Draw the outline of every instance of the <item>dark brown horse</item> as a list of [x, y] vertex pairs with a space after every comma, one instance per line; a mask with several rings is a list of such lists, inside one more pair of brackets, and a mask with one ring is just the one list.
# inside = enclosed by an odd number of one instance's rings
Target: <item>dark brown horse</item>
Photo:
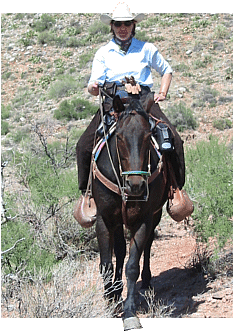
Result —
[[[167, 199], [167, 195], [169, 186], [165, 167], [155, 151], [151, 139], [151, 134], [149, 118], [149, 112], [154, 100], [151, 97], [143, 108], [139, 101], [133, 100], [125, 109], [119, 97], [114, 97], [113, 106], [116, 112], [121, 112], [117, 123], [116, 130], [108, 141], [108, 148], [104, 147], [94, 166], [92, 189], [97, 208], [97, 216], [96, 229], [100, 252], [100, 271], [104, 279], [105, 294], [110, 298], [118, 299], [121, 295], [122, 289], [122, 274], [126, 249], [126, 243], [124, 237], [124, 225], [129, 229], [131, 236], [129, 256], [125, 271], [127, 280], [127, 296], [124, 306], [124, 330], [141, 327], [139, 320], [136, 316], [136, 306], [135, 302], [136, 282], [140, 273], [139, 263], [142, 252], [144, 251], [144, 262], [142, 274], [142, 288], [147, 289], [150, 285], [151, 276], [150, 267], [150, 250], [154, 236], [154, 230], [160, 221], [163, 205]], [[114, 275], [112, 260], [113, 249], [116, 256], [116, 267], [114, 281], [109, 278]], [[119, 182], [123, 188], [118, 187]]]

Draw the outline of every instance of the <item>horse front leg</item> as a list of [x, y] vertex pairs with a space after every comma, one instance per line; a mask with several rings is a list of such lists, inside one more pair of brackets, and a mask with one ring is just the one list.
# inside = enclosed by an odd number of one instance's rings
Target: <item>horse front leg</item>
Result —
[[125, 256], [126, 256], [126, 242], [124, 237], [123, 226], [121, 223], [120, 225], [118, 225], [114, 232], [114, 251], [116, 258], [116, 265], [115, 276], [113, 285], [114, 291], [114, 296], [115, 300], [119, 300], [120, 299], [123, 288], [122, 275]]
[[139, 319], [136, 315], [136, 305], [135, 301], [136, 287], [136, 282], [139, 276], [140, 272], [140, 268], [139, 264], [140, 258], [149, 235], [150, 227], [147, 223], [143, 223], [139, 228], [135, 234], [131, 241], [130, 248], [129, 258], [126, 266], [127, 290], [127, 297], [124, 306], [124, 316], [123, 318], [124, 330], [142, 328]]
[[108, 299], [112, 297], [112, 290], [113, 268], [112, 260], [113, 240], [113, 236], [112, 232], [109, 231], [101, 215], [97, 215], [96, 228], [97, 237], [99, 246], [100, 254], [100, 272], [102, 276], [104, 284], [104, 294], [105, 298], [109, 298]]
[[144, 250], [144, 261], [142, 273], [141, 275], [142, 281], [141, 289], [144, 290], [148, 289], [150, 286], [151, 277], [150, 262], [150, 254], [152, 243], [154, 239], [154, 233], [155, 227], [159, 224], [162, 214], [162, 210], [160, 210], [154, 217], [152, 230], [149, 237]]

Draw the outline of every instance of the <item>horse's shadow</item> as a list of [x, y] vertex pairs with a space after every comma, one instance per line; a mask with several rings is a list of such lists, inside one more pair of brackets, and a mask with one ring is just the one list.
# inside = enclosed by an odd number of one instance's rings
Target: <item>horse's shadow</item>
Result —
[[[140, 311], [148, 312], [149, 310], [148, 302], [154, 303], [157, 308], [161, 303], [164, 307], [169, 309], [167, 314], [168, 317], [181, 317], [186, 314], [191, 314], [197, 311], [198, 305], [205, 301], [195, 301], [193, 297], [206, 292], [210, 289], [207, 285], [207, 283], [202, 273], [200, 273], [191, 268], [179, 269], [181, 268], [173, 268], [163, 272], [157, 276], [153, 276], [151, 280], [151, 285], [154, 292], [150, 292], [147, 298], [151, 295], [151, 301], [146, 302], [146, 298], [143, 296], [140, 297], [139, 306]], [[141, 282], [137, 282], [137, 290], [140, 290]]]

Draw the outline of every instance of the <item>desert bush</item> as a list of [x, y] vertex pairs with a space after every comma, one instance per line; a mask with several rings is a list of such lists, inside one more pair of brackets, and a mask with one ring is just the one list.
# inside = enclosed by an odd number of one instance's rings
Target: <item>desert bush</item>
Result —
[[9, 123], [5, 121], [1, 120], [1, 135], [7, 135], [5, 134], [9, 133], [10, 129], [9, 127]]
[[45, 30], [49, 30], [53, 25], [55, 23], [55, 19], [49, 14], [43, 13], [45, 14], [42, 14], [39, 20], [34, 20], [32, 26], [37, 32], [41, 32]]
[[177, 104], [171, 106], [166, 110], [166, 114], [169, 119], [173, 125], [177, 128], [177, 130], [181, 132], [188, 129], [196, 129], [198, 125], [198, 124], [191, 110], [192, 109], [187, 108], [185, 104], [181, 102], [177, 105]]
[[92, 36], [94, 36], [98, 34], [108, 34], [110, 31], [110, 27], [105, 24], [104, 23], [100, 21], [97, 21], [93, 23], [88, 29], [89, 34]]
[[224, 130], [227, 129], [232, 128], [232, 121], [228, 119], [224, 118], [219, 118], [221, 119], [215, 119], [213, 122], [213, 127], [220, 130]]
[[100, 21], [96, 21], [91, 25], [89, 26], [87, 35], [83, 37], [78, 40], [78, 45], [76, 46], [84, 46], [93, 44], [100, 43], [107, 40], [108, 39], [108, 35], [110, 31], [110, 28], [106, 25]]
[[85, 66], [86, 66], [88, 62], [92, 62], [94, 55], [94, 54], [96, 51], [97, 50], [93, 50], [89, 52], [87, 52], [85, 53], [80, 55], [79, 58], [79, 68], [85, 68]]
[[227, 28], [223, 25], [220, 24], [216, 26], [215, 29], [214, 34], [214, 38], [224, 39], [227, 35], [228, 33]]
[[[113, 317], [117, 308], [117, 304], [113, 303], [108, 304], [103, 297], [103, 280], [97, 273], [97, 267], [95, 263], [89, 262], [84, 258], [77, 260], [65, 260], [52, 269], [45, 269], [31, 274], [30, 278], [11, 278], [11, 276], [4, 276], [2, 283], [2, 309], [10, 318], [104, 318]], [[51, 277], [50, 283], [45, 283], [49, 274]]]
[[60, 75], [58, 79], [52, 84], [51, 84], [48, 94], [49, 99], [56, 99], [64, 97], [76, 92], [78, 88], [79, 84], [79, 83], [75, 78], [70, 75]]
[[140, 40], [146, 42], [154, 43], [156, 41], [157, 37], [149, 37], [145, 31], [136, 31], [136, 35], [135, 37]]
[[7, 119], [10, 117], [11, 113], [10, 110], [11, 112], [11, 106], [9, 105], [5, 106], [4, 104], [1, 104], [1, 118], [2, 120]]
[[233, 170], [232, 155], [230, 149], [225, 145], [219, 142], [217, 138], [211, 136], [209, 142], [202, 141], [198, 143], [192, 148], [186, 150], [187, 179], [186, 184], [186, 189], [194, 202], [195, 210], [193, 215], [195, 220], [195, 228], [198, 238], [204, 242], [208, 242], [210, 238], [216, 238], [217, 242], [219, 248], [223, 247], [227, 240], [232, 237], [233, 194]]
[[150, 289], [147, 291], [145, 291], [144, 296], [144, 298], [147, 304], [148, 308], [147, 317], [150, 318], [165, 318], [170, 317], [176, 308], [175, 308], [174, 304], [169, 304], [171, 305], [165, 304], [164, 303], [164, 302], [160, 300], [156, 300], [155, 298], [156, 294], [155, 295], [154, 289]]
[[[50, 268], [56, 261], [54, 255], [46, 250], [41, 248], [38, 244], [33, 231], [28, 224], [21, 221], [17, 217], [17, 219], [8, 221], [3, 225], [1, 227], [1, 242], [2, 258], [1, 262], [2, 266], [2, 272], [6, 275], [10, 274], [15, 275], [30, 275], [35, 271], [39, 272], [39, 269], [44, 268]], [[13, 248], [10, 250], [8, 249]]]
[[174, 66], [173, 66], [175, 70], [175, 71], [184, 72], [188, 72], [190, 69], [191, 68], [184, 63], [180, 63], [178, 64]]
[[42, 32], [38, 34], [38, 43], [44, 45], [44, 44], [48, 44], [49, 45], [54, 43], [57, 39], [56, 35], [50, 31], [49, 31], [45, 30], [47, 31], [42, 31]]
[[23, 105], [31, 99], [33, 91], [27, 86], [23, 86], [25, 87], [19, 87], [15, 96], [12, 100], [12, 105], [17, 108]]
[[74, 98], [76, 99], [66, 100], [62, 101], [59, 106], [59, 109], [55, 111], [54, 115], [57, 120], [65, 118], [65, 119], [70, 120], [74, 119], [76, 120], [86, 118], [87, 116], [95, 114], [98, 108], [90, 103], [91, 102], [78, 98]]

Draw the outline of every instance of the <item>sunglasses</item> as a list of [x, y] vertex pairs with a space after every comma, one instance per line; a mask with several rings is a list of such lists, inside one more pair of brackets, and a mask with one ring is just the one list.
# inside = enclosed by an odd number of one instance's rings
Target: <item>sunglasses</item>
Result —
[[123, 23], [126, 27], [130, 27], [132, 25], [133, 21], [123, 21], [125, 22], [118, 21], [114, 21], [113, 23], [115, 27], [121, 27]]

